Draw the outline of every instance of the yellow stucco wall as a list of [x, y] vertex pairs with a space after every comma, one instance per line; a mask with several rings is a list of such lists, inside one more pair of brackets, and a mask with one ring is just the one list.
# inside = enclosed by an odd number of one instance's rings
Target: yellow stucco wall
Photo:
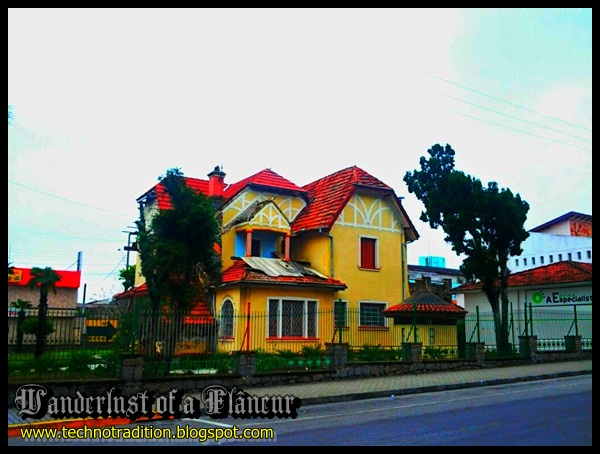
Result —
[[[349, 309], [358, 307], [358, 301], [386, 302], [388, 306], [399, 303], [407, 296], [404, 291], [406, 263], [403, 263], [402, 244], [404, 240], [404, 233], [396, 216], [388, 201], [370, 195], [360, 194], [352, 197], [329, 233], [333, 238], [333, 276], [347, 284], [348, 289], [337, 294], [336, 298], [347, 300]], [[325, 235], [316, 233], [293, 238], [293, 245], [291, 254], [293, 259], [309, 261], [312, 267], [327, 276], [331, 276], [331, 239]], [[359, 268], [359, 252], [361, 235], [377, 239], [378, 270], [365, 270]]]
[[[329, 342], [333, 328], [332, 318], [322, 313], [333, 307], [334, 296], [332, 290], [318, 289], [300, 289], [284, 286], [247, 286], [243, 288], [224, 288], [217, 290], [216, 299], [216, 314], [220, 317], [223, 303], [226, 299], [230, 299], [234, 307], [234, 339], [219, 340], [219, 351], [233, 351], [245, 348], [248, 342], [252, 349], [258, 348], [270, 351], [281, 349], [295, 349], [299, 350], [305, 345], [324, 345], [325, 342]], [[268, 331], [268, 298], [286, 298], [296, 300], [312, 300], [317, 301], [317, 309], [319, 313], [317, 338], [308, 341], [304, 340], [282, 341], [267, 339]], [[248, 304], [250, 303], [251, 319], [247, 318]]]

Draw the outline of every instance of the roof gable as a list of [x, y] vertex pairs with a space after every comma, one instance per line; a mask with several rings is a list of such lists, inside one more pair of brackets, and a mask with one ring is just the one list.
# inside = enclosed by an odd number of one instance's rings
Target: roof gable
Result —
[[276, 229], [289, 231], [290, 224], [288, 219], [272, 199], [260, 201], [256, 201], [251, 204], [244, 210], [237, 214], [227, 225], [222, 228], [225, 233], [236, 225], [245, 224], [254, 226], [265, 227]]
[[549, 228], [554, 226], [563, 222], [574, 220], [577, 221], [592, 222], [592, 217], [593, 216], [577, 212], [572, 211], [565, 214], [533, 228], [528, 231], [533, 232], [543, 232]]
[[358, 167], [354, 166], [339, 171], [312, 182], [303, 187], [309, 194], [310, 203], [298, 216], [293, 224], [293, 231], [312, 230], [320, 228], [331, 228], [339, 214], [354, 192], [356, 185], [361, 184], [365, 186], [373, 187], [391, 191], [390, 187]]
[[253, 186], [265, 189], [273, 189], [305, 194], [306, 191], [290, 181], [276, 173], [270, 169], [265, 169], [236, 183], [231, 184], [226, 187], [224, 191], [224, 196], [226, 200], [230, 200], [241, 191], [248, 186]]

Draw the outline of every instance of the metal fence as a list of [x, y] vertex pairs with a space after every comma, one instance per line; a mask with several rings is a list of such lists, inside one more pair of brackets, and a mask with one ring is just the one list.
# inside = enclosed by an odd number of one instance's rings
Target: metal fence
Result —
[[[509, 340], [515, 351], [519, 352], [519, 336], [537, 336], [537, 351], [558, 351], [565, 350], [565, 336], [581, 336], [582, 348], [586, 350], [591, 350], [592, 336], [592, 312], [591, 305], [579, 305], [565, 306], [561, 309], [527, 305], [524, 309], [517, 311], [509, 310]], [[477, 309], [474, 313], [466, 315], [465, 322], [468, 342], [483, 342], [487, 350], [494, 350], [496, 346], [494, 318], [492, 312], [479, 312]]]
[[[331, 310], [317, 311], [316, 307], [281, 307], [267, 313], [213, 315], [167, 311], [155, 312], [138, 308], [131, 312], [112, 307], [91, 310], [49, 309], [48, 318], [51, 328], [46, 340], [45, 352], [40, 358], [34, 358], [35, 335], [20, 328], [37, 320], [37, 309], [8, 309], [9, 378], [48, 375], [56, 377], [113, 377], [118, 375], [118, 358], [120, 353], [139, 353], [145, 356], [145, 374], [149, 376], [196, 373], [203, 374], [232, 372], [234, 365], [232, 351], [257, 351], [257, 367], [259, 371], [326, 368], [332, 363], [325, 349], [329, 343], [347, 343], [350, 348], [349, 360], [356, 361], [397, 360], [407, 359], [403, 344], [416, 341], [423, 343], [423, 359], [456, 358], [460, 356], [459, 344], [467, 342], [483, 342], [487, 350], [495, 350], [495, 331], [492, 313], [471, 313], [466, 316], [463, 327], [458, 329], [463, 320], [447, 320], [416, 318], [411, 321], [387, 318], [355, 309], [335, 313]], [[519, 346], [518, 336], [537, 335], [539, 351], [565, 350], [565, 336], [580, 336], [584, 349], [591, 350], [592, 328], [591, 306], [586, 310], [573, 306], [559, 310], [527, 307], [524, 311], [510, 311], [510, 340], [517, 354]]]

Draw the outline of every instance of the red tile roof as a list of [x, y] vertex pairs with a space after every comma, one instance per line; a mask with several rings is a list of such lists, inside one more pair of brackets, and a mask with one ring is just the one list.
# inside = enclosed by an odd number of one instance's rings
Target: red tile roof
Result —
[[[198, 301], [184, 318], [184, 324], [214, 324], [214, 319], [210, 309], [207, 303], [203, 301]], [[113, 295], [113, 299], [124, 299], [134, 297], [147, 295], [148, 291], [147, 284], [143, 283], [126, 291]]]
[[467, 314], [466, 310], [458, 305], [447, 302], [431, 291], [426, 289], [418, 289], [407, 299], [403, 302], [385, 309], [382, 313], [387, 317], [403, 314], [409, 314], [413, 312], [416, 306], [416, 312], [421, 315], [425, 313], [430, 314]]
[[227, 285], [242, 283], [259, 283], [281, 285], [285, 285], [289, 284], [312, 287], [327, 287], [340, 290], [346, 289], [346, 284], [336, 279], [328, 278], [322, 278], [315, 275], [291, 276], [270, 276], [263, 272], [250, 266], [242, 260], [236, 260], [232, 266], [223, 272], [222, 279], [222, 284]]
[[[382, 191], [394, 195], [393, 189], [389, 186], [357, 166], [352, 166], [334, 173], [308, 184], [303, 187], [308, 192], [310, 202], [296, 218], [292, 226], [292, 233], [323, 228], [329, 230], [333, 225], [342, 210], [355, 191], [357, 187], [366, 187]], [[394, 198], [398, 203], [398, 208], [405, 214], [403, 209], [395, 196]], [[404, 216], [408, 221], [408, 216]]]
[[[166, 191], [163, 183], [160, 182], [154, 187], [157, 200], [158, 208], [161, 210], [170, 209], [171, 207], [170, 198]], [[202, 194], [208, 195], [209, 182], [206, 180], [195, 179], [195, 178], [184, 177], [187, 186], [199, 193], [204, 193]]]
[[123, 292], [113, 295], [114, 300], [115, 299], [121, 299], [128, 298], [132, 296], [140, 296], [147, 295], [147, 287], [146, 283], [144, 283], [140, 285], [132, 288]]
[[[329, 230], [350, 198], [358, 187], [362, 187], [382, 191], [393, 196], [399, 210], [408, 224], [412, 233], [409, 239], [417, 239], [419, 235], [391, 187], [357, 166], [352, 166], [329, 175], [304, 186], [300, 187], [270, 169], [264, 169], [244, 179], [226, 186], [223, 192], [224, 201], [229, 201], [247, 186], [253, 186], [259, 189], [271, 189], [289, 191], [305, 196], [309, 200], [308, 204], [293, 222], [292, 233], [323, 228]], [[150, 190], [138, 198], [138, 202], [154, 192], [156, 196], [159, 210], [171, 208], [170, 201], [163, 184], [159, 182]], [[184, 177], [187, 185], [198, 192], [208, 195], [209, 181], [192, 178]]]
[[306, 191], [290, 181], [270, 169], [265, 169], [240, 181], [227, 186], [224, 191], [224, 196], [227, 201], [231, 199], [246, 187], [250, 185], [259, 186], [263, 188], [267, 188], [291, 191], [304, 194]]
[[[226, 200], [230, 200], [249, 185], [258, 186], [264, 189], [268, 188], [278, 190], [290, 191], [306, 195], [306, 191], [290, 181], [270, 169], [265, 169], [257, 173], [235, 183], [228, 185], [224, 188], [223, 196]], [[159, 182], [154, 187], [139, 198], [139, 200], [154, 191], [157, 199], [158, 208], [162, 210], [171, 208], [170, 199], [166, 191], [163, 183]], [[209, 181], [188, 177], [184, 177], [187, 186], [193, 189], [198, 193], [202, 193], [208, 196], [209, 192]]]
[[[592, 276], [592, 263], [577, 262], [571, 261], [563, 261], [527, 270], [509, 275], [508, 282], [508, 287], [517, 287], [541, 285], [591, 282]], [[453, 293], [460, 293], [482, 289], [482, 282], [468, 282], [452, 289]]]

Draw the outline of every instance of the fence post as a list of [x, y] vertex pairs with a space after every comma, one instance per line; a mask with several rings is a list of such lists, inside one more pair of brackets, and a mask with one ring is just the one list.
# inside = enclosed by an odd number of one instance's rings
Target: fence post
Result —
[[582, 349], [582, 344], [581, 340], [582, 340], [581, 336], [577, 335], [566, 335], [564, 336], [565, 342], [565, 351], [569, 352], [580, 353], [581, 353]]
[[480, 319], [479, 306], [476, 306], [476, 318], [477, 336], [477, 343], [481, 343], [480, 330]]
[[467, 359], [476, 360], [478, 364], [483, 365], [485, 358], [485, 344], [481, 342], [467, 342], [467, 352], [466, 357]]
[[142, 379], [143, 374], [144, 362], [144, 358], [142, 354], [121, 354], [121, 364], [120, 379], [128, 381], [138, 381]]
[[519, 336], [520, 348], [520, 354], [525, 357], [529, 356], [534, 358], [537, 353], [537, 336], [531, 335], [527, 335], [523, 336]]
[[237, 352], [237, 362], [235, 366], [235, 373], [243, 377], [250, 378], [256, 374], [257, 364], [257, 352], [245, 351]]
[[250, 351], [250, 329], [251, 325], [250, 320], [250, 315], [251, 303], [249, 300], [247, 303], [247, 317], [246, 330], [247, 334], [246, 341], [246, 351]]
[[342, 321], [343, 317], [343, 309], [342, 300], [338, 298], [338, 304], [339, 302], [338, 309], [338, 343], [342, 345], [342, 331], [343, 325]]
[[344, 367], [348, 362], [348, 358], [349, 346], [346, 342], [345, 344], [339, 343], [326, 343], [326, 350], [328, 354], [331, 358], [331, 366], [336, 369]]

